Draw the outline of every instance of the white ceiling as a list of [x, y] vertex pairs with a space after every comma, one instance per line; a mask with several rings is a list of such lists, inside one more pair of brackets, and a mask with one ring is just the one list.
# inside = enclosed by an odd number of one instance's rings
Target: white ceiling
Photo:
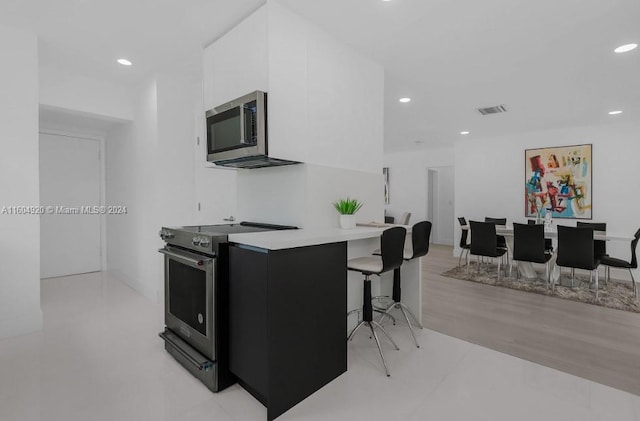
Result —
[[[158, 69], [200, 53], [201, 49], [223, 34], [264, 3], [264, 0], [37, 0], [0, 0], [0, 24], [26, 29], [39, 34], [40, 61], [42, 65], [52, 64], [57, 66], [72, 67], [74, 72], [110, 80], [122, 84], [135, 84]], [[124, 67], [116, 63], [116, 58], [126, 57], [135, 64], [130, 67]]]
[[[439, 0], [279, 0], [284, 4], [384, 65], [386, 71], [385, 150], [392, 151], [452, 145], [463, 129], [471, 131], [470, 137], [484, 137], [539, 129], [594, 124], [616, 119], [640, 120], [640, 50], [619, 56], [612, 51], [617, 45], [640, 41], [640, 0]], [[42, 64], [73, 65], [77, 71], [127, 84], [134, 83], [170, 62], [194, 54], [262, 4], [263, 0], [119, 0], [102, 1], [80, 0], [0, 0], [0, 23], [26, 28], [40, 34]], [[483, 117], [474, 109], [504, 103], [510, 111], [504, 114]], [[136, 64], [130, 68], [120, 67], [114, 59], [121, 56], [129, 57]], [[616, 118], [606, 115], [612, 109], [621, 109], [625, 112]], [[414, 98], [408, 105], [396, 101], [401, 95]]]
[[[623, 56], [613, 53], [614, 47], [631, 42], [640, 43], [640, 0], [395, 0], [388, 2], [377, 0], [281, 0], [286, 5], [382, 63], [386, 68], [385, 150], [390, 151], [451, 144], [467, 129], [474, 138], [547, 128], [594, 124], [615, 118], [640, 120], [640, 48]], [[475, 108], [505, 104], [509, 111], [505, 114], [481, 116]], [[617, 117], [608, 116], [607, 111], [622, 108], [625, 113]], [[414, 99], [408, 104], [400, 104], [396, 100], [404, 95]], [[424, 141], [425, 145], [416, 145], [415, 141]]]

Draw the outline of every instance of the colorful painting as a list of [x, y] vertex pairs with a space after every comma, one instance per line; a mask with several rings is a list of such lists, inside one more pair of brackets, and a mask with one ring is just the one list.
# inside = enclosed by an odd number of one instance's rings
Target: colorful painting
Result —
[[525, 150], [525, 216], [544, 218], [548, 211], [553, 218], [592, 219], [592, 148], [591, 144]]

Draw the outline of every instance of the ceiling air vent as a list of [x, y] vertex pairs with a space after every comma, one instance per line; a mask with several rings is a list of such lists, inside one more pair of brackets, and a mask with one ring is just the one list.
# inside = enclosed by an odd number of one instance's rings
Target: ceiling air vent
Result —
[[503, 105], [499, 105], [497, 106], [487, 107], [483, 108], [479, 108], [478, 111], [483, 115], [493, 114], [505, 112], [507, 111], [506, 107]]

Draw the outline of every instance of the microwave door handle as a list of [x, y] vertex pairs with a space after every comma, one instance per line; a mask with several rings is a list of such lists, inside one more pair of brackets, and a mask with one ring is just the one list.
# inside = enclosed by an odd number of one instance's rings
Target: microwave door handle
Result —
[[240, 142], [241, 144], [245, 144], [247, 143], [247, 139], [245, 137], [245, 108], [244, 104], [239, 106], [239, 110], [240, 108]]

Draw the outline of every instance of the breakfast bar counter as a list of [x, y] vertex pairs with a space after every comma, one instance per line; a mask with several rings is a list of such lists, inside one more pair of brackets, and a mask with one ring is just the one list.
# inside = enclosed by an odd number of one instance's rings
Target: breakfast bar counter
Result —
[[[230, 234], [228, 299], [229, 315], [229, 368], [242, 386], [267, 407], [268, 420], [274, 419], [343, 373], [347, 370], [347, 331], [357, 323], [357, 314], [347, 317], [348, 310], [362, 308], [362, 274], [354, 272], [347, 273], [347, 259], [370, 255], [379, 245], [379, 238], [386, 227], [357, 227], [353, 229], [305, 229], [254, 233]], [[414, 300], [408, 304], [416, 314], [421, 314], [420, 291], [420, 261], [403, 264], [403, 285], [407, 297]], [[377, 294], [390, 295], [392, 280], [384, 277], [377, 285]]]
[[382, 227], [357, 227], [353, 229], [330, 228], [318, 229], [306, 229], [290, 230], [272, 231], [253, 233], [229, 234], [229, 242], [270, 250], [277, 250], [340, 242], [374, 238], [378, 238], [385, 229]]

